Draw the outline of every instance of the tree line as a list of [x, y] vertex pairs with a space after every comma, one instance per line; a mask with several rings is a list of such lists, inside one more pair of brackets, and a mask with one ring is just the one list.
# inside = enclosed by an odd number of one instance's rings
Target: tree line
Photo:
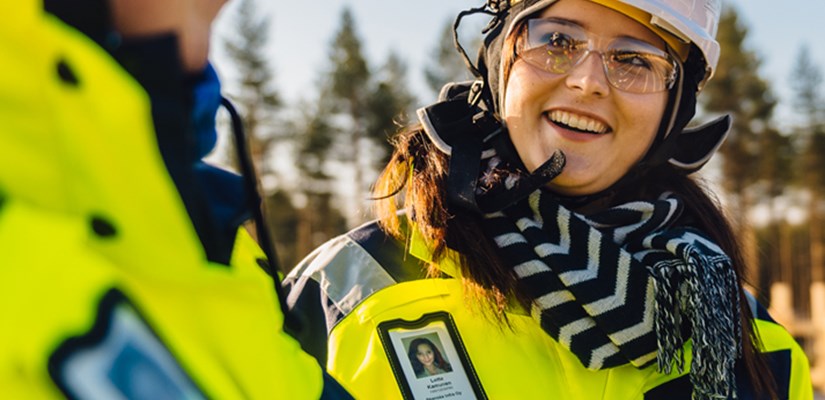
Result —
[[717, 37], [723, 51], [716, 75], [699, 99], [706, 113], [727, 113], [733, 115], [733, 128], [727, 141], [720, 149], [720, 181], [724, 197], [744, 245], [743, 252], [750, 268], [747, 278], [752, 291], [763, 303], [769, 305], [772, 316], [786, 327], [799, 341], [812, 363], [815, 385], [822, 388], [825, 364], [825, 244], [823, 240], [823, 218], [825, 214], [825, 103], [822, 91], [822, 71], [812, 60], [808, 48], [803, 45], [798, 50], [790, 76], [786, 77], [792, 96], [791, 104], [795, 114], [794, 123], [778, 126], [774, 114], [777, 103], [772, 87], [784, 82], [768, 82], [758, 73], [761, 62], [759, 55], [745, 45], [748, 31], [732, 8], [723, 12]]
[[[232, 69], [237, 79], [224, 83], [225, 93], [241, 111], [253, 158], [264, 183], [265, 207], [281, 264], [287, 270], [321, 243], [370, 218], [369, 190], [382, 165], [386, 163], [391, 153], [390, 137], [412, 121], [413, 110], [419, 103], [406, 84], [408, 71], [400, 54], [391, 53], [380, 65], [374, 65], [363, 54], [364, 43], [358, 34], [357, 23], [351, 11], [345, 7], [341, 12], [337, 28], [328, 45], [328, 62], [323, 67], [309, 98], [292, 105], [285, 105], [277, 91], [277, 78], [266, 49], [271, 29], [271, 19], [256, 0], [238, 0], [231, 16], [231, 28], [217, 41], [227, 56], [226, 67]], [[463, 62], [453, 50], [451, 22], [442, 31], [442, 39], [432, 52], [432, 62], [425, 71], [426, 81], [435, 95], [445, 82], [470, 79]], [[224, 163], [232, 164], [231, 150], [224, 149]]]

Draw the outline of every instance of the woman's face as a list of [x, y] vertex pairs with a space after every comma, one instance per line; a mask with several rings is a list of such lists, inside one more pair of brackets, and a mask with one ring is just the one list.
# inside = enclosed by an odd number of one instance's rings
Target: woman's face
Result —
[[425, 366], [429, 366], [433, 364], [434, 360], [434, 356], [432, 348], [427, 344], [419, 344], [417, 347], [417, 351], [416, 356], [419, 362]]
[[[518, 57], [514, 63], [507, 81], [504, 103], [505, 117], [513, 143], [525, 166], [532, 172], [542, 164], [559, 148], [565, 153], [567, 161], [563, 172], [547, 185], [551, 190], [564, 195], [588, 195], [604, 190], [621, 178], [645, 153], [655, 137], [667, 100], [667, 91], [642, 94], [622, 91], [610, 85], [605, 74], [600, 54], [593, 52], [566, 74], [553, 74], [534, 67]], [[610, 9], [586, 0], [560, 0], [543, 11], [541, 18], [551, 17], [571, 22], [602, 38], [597, 42], [598, 50], [603, 50], [612, 39], [622, 37], [641, 40], [664, 50], [665, 44], [658, 36], [636, 21]], [[571, 124], [588, 131], [572, 129]]]

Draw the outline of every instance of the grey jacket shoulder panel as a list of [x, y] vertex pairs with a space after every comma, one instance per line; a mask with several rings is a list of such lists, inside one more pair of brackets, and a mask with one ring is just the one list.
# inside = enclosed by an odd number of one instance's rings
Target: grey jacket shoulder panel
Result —
[[[294, 281], [311, 280], [317, 283], [330, 302], [345, 315], [349, 313], [361, 301], [373, 293], [396, 282], [367, 251], [347, 234], [333, 239], [320, 247], [308, 256], [288, 275], [287, 280]], [[291, 291], [287, 297], [287, 304], [292, 303], [300, 293]]]
[[380, 290], [400, 282], [424, 278], [426, 274], [426, 264], [406, 252], [406, 244], [388, 235], [373, 221], [329, 241], [315, 250], [297, 265], [284, 280], [283, 284], [287, 293], [287, 306], [290, 311], [290, 320], [294, 321], [296, 326], [287, 327], [290, 333], [298, 339], [305, 351], [315, 356], [323, 365], [326, 361], [326, 338], [335, 326], [366, 298]]

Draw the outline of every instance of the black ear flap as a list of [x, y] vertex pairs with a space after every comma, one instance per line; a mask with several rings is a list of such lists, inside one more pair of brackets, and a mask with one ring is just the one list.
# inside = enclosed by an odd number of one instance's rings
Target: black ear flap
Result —
[[727, 137], [731, 126], [731, 118], [728, 114], [699, 127], [686, 129], [679, 133], [676, 139], [674, 149], [672, 156], [668, 161], [673, 166], [686, 173], [691, 173], [698, 170], [709, 161], [711, 157], [721, 145]]
[[448, 82], [440, 90], [437, 101], [442, 102], [460, 98], [467, 99], [476, 81], [468, 80], [470, 81], [454, 82]]
[[731, 124], [729, 116], [724, 116], [704, 125], [694, 128], [685, 128], [696, 112], [696, 106], [698, 85], [704, 75], [704, 68], [705, 62], [699, 50], [694, 45], [687, 60], [683, 65], [682, 82], [677, 82], [678, 86], [672, 89], [669, 95], [668, 104], [656, 138], [649, 152], [642, 161], [643, 168], [654, 168], [668, 164], [683, 173], [688, 174], [696, 171], [704, 165], [725, 139]]

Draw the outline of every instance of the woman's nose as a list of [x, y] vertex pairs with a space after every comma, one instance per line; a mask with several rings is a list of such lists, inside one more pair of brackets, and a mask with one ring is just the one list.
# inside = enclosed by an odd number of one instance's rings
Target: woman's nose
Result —
[[601, 54], [596, 52], [590, 52], [575, 66], [569, 72], [566, 78], [566, 83], [569, 88], [574, 90], [581, 91], [583, 95], [592, 95], [600, 97], [606, 96], [610, 90], [610, 85], [605, 74], [604, 66]]

